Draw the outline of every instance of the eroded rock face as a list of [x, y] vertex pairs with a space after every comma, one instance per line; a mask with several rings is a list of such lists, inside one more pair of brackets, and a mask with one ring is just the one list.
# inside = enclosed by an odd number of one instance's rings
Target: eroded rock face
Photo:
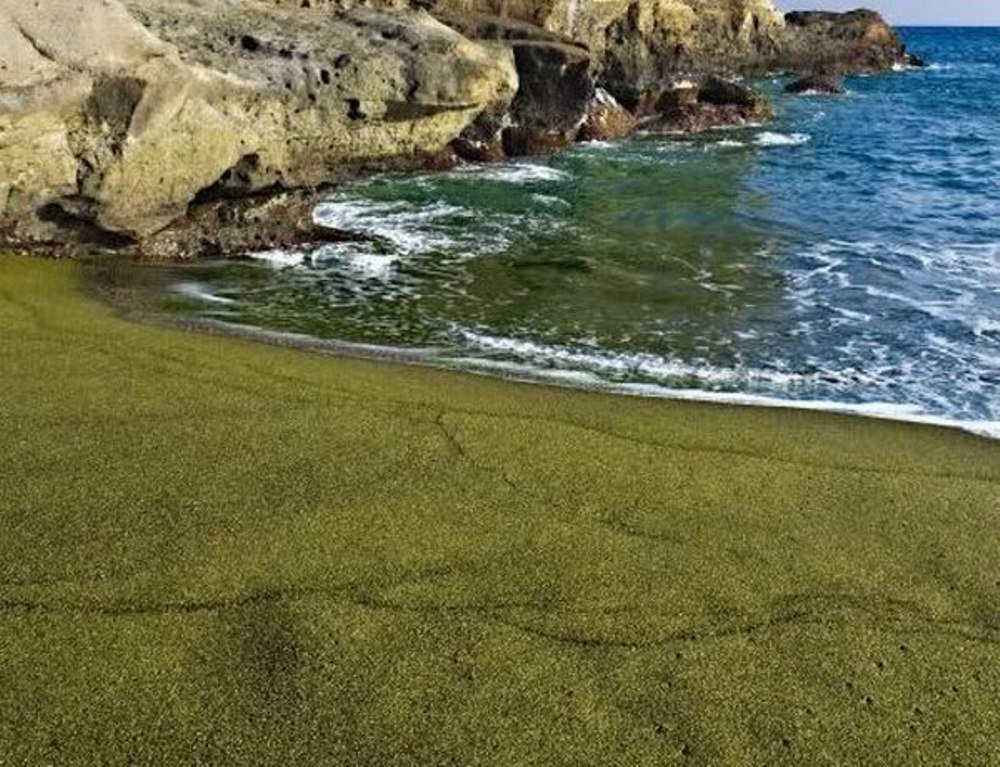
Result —
[[292, 9], [270, 3], [230, 0], [0, 0], [0, 219], [20, 240], [58, 238], [64, 229], [146, 238], [185, 214], [191, 201], [329, 183], [367, 166], [418, 165], [441, 151], [487, 106], [514, 97], [517, 82], [512, 55], [472, 42], [420, 11]]
[[482, 120], [455, 145], [456, 150], [465, 160], [480, 157], [533, 155], [553, 152], [573, 141], [585, 117], [595, 90], [593, 60], [585, 46], [559, 34], [519, 20], [476, 13], [438, 11], [438, 17], [449, 26], [470, 39], [508, 51], [513, 55], [519, 84], [517, 93], [507, 112], [502, 116], [500, 130], [493, 142], [483, 132], [496, 123]]
[[521, 22], [582, 43], [591, 54], [595, 81], [629, 109], [634, 109], [649, 90], [678, 75], [698, 77], [710, 74], [747, 74], [782, 70], [832, 73], [880, 69], [905, 61], [905, 50], [898, 37], [879, 15], [873, 12], [781, 14], [770, 0], [414, 0], [446, 22], [464, 16], [491, 16], [506, 23]]
[[532, 24], [582, 43], [592, 56], [595, 81], [629, 109], [635, 107], [644, 92], [679, 73], [695, 75], [717, 72], [733, 72], [765, 67], [765, 63], [774, 60], [786, 28], [783, 17], [769, 0], [426, 0], [431, 11], [446, 21], [460, 14], [488, 14]]
[[833, 13], [814, 11], [792, 12], [785, 15], [787, 29], [782, 43], [779, 63], [786, 69], [824, 74], [882, 70], [907, 61], [906, 49], [898, 35], [879, 14], [865, 9], [843, 13]]
[[[243, 227], [266, 245], [316, 236], [304, 211], [316, 189], [368, 170], [448, 166], [459, 160], [480, 162], [557, 150], [570, 141], [615, 138], [631, 133], [639, 120], [652, 129], [693, 131], [766, 119], [770, 109], [729, 75], [781, 69], [821, 74], [877, 69], [908, 61], [904, 46], [880, 17], [872, 12], [779, 14], [769, 0], [31, 0], [0, 0], [0, 242], [139, 243], [144, 254], [179, 256], [244, 244]], [[258, 197], [284, 204], [224, 204]], [[229, 233], [212, 237], [212, 226]]]
[[784, 30], [784, 21], [769, 0], [717, 0], [711, 3], [700, 0], [656, 0], [646, 3], [635, 3], [608, 28], [604, 45], [604, 68], [600, 83], [628, 107], [650, 88], [679, 73], [691, 76], [699, 76], [712, 73], [735, 73], [767, 69], [779, 50]]

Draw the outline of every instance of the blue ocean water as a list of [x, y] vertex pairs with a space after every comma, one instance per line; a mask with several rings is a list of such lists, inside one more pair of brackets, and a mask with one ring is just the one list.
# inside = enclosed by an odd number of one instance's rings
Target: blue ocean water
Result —
[[932, 61], [930, 68], [848, 78], [843, 98], [784, 96], [785, 77], [758, 82], [777, 107], [774, 123], [694, 137], [646, 136], [628, 142], [580, 145], [555, 157], [441, 173], [380, 176], [343, 187], [315, 212], [319, 221], [360, 234], [361, 240], [300, 252], [263, 252], [251, 263], [219, 265], [186, 287], [200, 313], [217, 319], [369, 344], [424, 348], [437, 363], [650, 393], [796, 403], [961, 423], [978, 431], [1000, 433], [1000, 63], [1000, 29], [902, 29], [909, 48]]

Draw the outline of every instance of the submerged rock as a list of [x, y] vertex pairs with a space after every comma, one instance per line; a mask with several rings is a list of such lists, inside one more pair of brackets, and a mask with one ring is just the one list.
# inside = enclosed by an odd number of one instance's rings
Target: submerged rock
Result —
[[808, 75], [795, 80], [784, 87], [785, 93], [798, 94], [839, 95], [845, 92], [843, 86], [836, 78], [825, 75]]

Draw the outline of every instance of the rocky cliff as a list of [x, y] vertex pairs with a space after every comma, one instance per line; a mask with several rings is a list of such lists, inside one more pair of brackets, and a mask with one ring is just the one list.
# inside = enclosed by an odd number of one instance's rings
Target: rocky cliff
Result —
[[[737, 121], [762, 114], [757, 100], [717, 80], [688, 94], [675, 91], [676, 79], [777, 69], [832, 71], [884, 68], [906, 55], [893, 31], [875, 14], [779, 14], [768, 0], [371, 0], [126, 0], [0, 0], [0, 235], [9, 243], [95, 243], [166, 255], [190, 255], [206, 243], [223, 251], [269, 244], [276, 238], [315, 237], [308, 220], [309, 196], [276, 198], [278, 191], [311, 190], [369, 169], [445, 165], [460, 159], [482, 160], [555, 149], [574, 138], [626, 133], [642, 118], [692, 130], [712, 120]], [[278, 222], [263, 233], [251, 223]]]
[[469, 17], [514, 19], [579, 42], [588, 50], [594, 64], [597, 83], [623, 101], [677, 74], [717, 73], [744, 74], [780, 70], [819, 70], [835, 72], [880, 70], [902, 60], [906, 51], [897, 35], [877, 13], [862, 10], [848, 13], [794, 12], [783, 16], [769, 0], [426, 0], [425, 5], [439, 18], [467, 32]]
[[135, 237], [148, 236], [184, 214], [193, 199], [314, 185], [339, 178], [361, 166], [408, 161], [438, 152], [489, 103], [512, 98], [517, 84], [512, 57], [469, 41], [421, 11], [399, 10], [389, 13], [360, 8], [334, 16], [324, 10], [289, 9], [232, 0], [44, 1], [32, 4], [3, 0], [0, 10], [0, 198], [5, 215], [24, 236], [45, 236], [47, 224], [90, 223], [101, 229]]

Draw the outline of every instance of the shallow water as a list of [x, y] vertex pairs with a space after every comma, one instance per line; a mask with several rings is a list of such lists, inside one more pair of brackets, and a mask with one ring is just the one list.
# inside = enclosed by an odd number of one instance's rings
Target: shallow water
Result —
[[444, 173], [383, 176], [343, 187], [315, 212], [318, 222], [370, 236], [368, 241], [329, 245], [307, 252], [262, 252], [252, 262], [219, 265], [177, 285], [184, 309], [215, 319], [367, 344], [430, 348], [438, 362], [651, 392], [787, 401], [960, 422], [972, 429], [1000, 433], [1000, 100], [1000, 30], [903, 30], [910, 47], [935, 62], [930, 69], [847, 79], [847, 97], [785, 97], [779, 80], [761, 82], [779, 111], [773, 124], [697, 137], [645, 137], [631, 142], [580, 145], [555, 157]]

